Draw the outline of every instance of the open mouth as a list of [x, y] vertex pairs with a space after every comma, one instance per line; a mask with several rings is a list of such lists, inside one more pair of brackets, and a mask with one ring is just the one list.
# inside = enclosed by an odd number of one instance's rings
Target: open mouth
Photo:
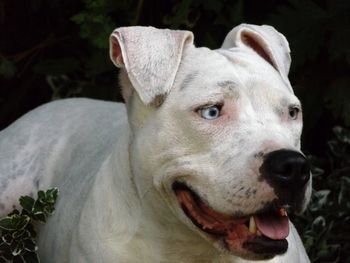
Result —
[[221, 239], [228, 250], [244, 255], [266, 258], [285, 253], [288, 248], [288, 243], [286, 239], [289, 233], [289, 221], [284, 207], [280, 207], [272, 205], [268, 208], [251, 215], [240, 217], [229, 216], [214, 210], [204, 203], [196, 193], [183, 183], [175, 182], [173, 185], [173, 189], [177, 197], [179, 203], [187, 217], [202, 231], [217, 239]]

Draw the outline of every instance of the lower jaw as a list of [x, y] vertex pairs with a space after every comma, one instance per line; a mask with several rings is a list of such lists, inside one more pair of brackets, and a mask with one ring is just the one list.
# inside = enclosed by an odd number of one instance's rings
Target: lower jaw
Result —
[[246, 259], [253, 259], [257, 260], [273, 258], [274, 256], [283, 254], [287, 251], [288, 247], [288, 242], [286, 239], [278, 240], [273, 240], [265, 236], [250, 235], [244, 240], [235, 239], [229, 236], [215, 236], [211, 234], [206, 233], [205, 231], [201, 230], [207, 235], [220, 239], [224, 249], [235, 255], [239, 256]]
[[288, 242], [286, 239], [280, 240], [272, 240], [264, 236], [260, 236], [262, 237], [255, 237], [250, 239], [243, 243], [243, 248], [254, 253], [254, 254], [273, 257], [274, 255], [278, 255], [283, 254], [287, 251], [288, 247]]

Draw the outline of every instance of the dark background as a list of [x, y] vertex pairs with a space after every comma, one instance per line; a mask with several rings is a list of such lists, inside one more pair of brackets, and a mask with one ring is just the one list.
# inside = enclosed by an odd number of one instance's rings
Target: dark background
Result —
[[244, 1], [212, 0], [185, 0], [179, 1], [146, 0], [0, 0], [0, 131], [25, 113], [37, 106], [55, 99], [71, 97], [87, 97], [117, 101], [121, 100], [117, 79], [117, 71], [109, 60], [108, 51], [108, 38], [113, 29], [120, 26], [147, 25], [163, 28], [184, 29], [194, 31], [196, 45], [219, 48], [226, 34], [238, 23], [270, 24], [286, 36], [291, 46], [293, 60], [290, 75], [290, 79], [296, 93], [303, 103], [304, 118], [303, 149], [310, 159], [314, 173], [314, 190], [312, 202], [305, 214], [294, 219], [302, 236], [312, 262], [350, 262], [350, 86], [350, 22], [350, 1], [292, 0], [248, 0]]

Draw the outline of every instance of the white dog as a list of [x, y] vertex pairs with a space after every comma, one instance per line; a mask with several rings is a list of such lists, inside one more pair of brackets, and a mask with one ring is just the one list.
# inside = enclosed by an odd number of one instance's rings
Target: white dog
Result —
[[115, 29], [110, 38], [110, 55], [114, 64], [121, 69], [122, 92], [127, 105], [86, 99], [70, 99], [50, 103], [29, 113], [0, 133], [0, 213], [4, 215], [18, 205], [17, 200], [19, 196], [56, 186], [61, 190], [55, 213], [39, 231], [39, 250], [42, 261], [47, 263], [68, 262], [120, 262], [124, 263], [151, 262], [249, 262], [256, 259], [265, 262], [309, 262], [300, 238], [285, 212], [286, 205], [301, 213], [309, 201], [311, 189], [310, 171], [305, 158], [300, 152], [300, 136], [302, 128], [301, 106], [294, 94], [287, 77], [290, 65], [290, 51], [286, 39], [272, 27], [241, 24], [229, 33], [220, 49], [196, 48], [193, 43], [193, 34], [187, 31], [162, 30], [149, 27], [130, 27]]

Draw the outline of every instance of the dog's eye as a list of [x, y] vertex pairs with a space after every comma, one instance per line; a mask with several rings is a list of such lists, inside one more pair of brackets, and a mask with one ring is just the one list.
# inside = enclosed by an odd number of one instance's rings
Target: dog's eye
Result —
[[298, 107], [294, 106], [293, 106], [289, 108], [289, 116], [292, 120], [296, 120], [298, 117], [298, 113], [299, 115], [300, 109]]
[[220, 115], [220, 111], [222, 107], [221, 105], [213, 105], [213, 106], [202, 108], [198, 110], [198, 112], [202, 118], [209, 120], [212, 120], [218, 118]]

